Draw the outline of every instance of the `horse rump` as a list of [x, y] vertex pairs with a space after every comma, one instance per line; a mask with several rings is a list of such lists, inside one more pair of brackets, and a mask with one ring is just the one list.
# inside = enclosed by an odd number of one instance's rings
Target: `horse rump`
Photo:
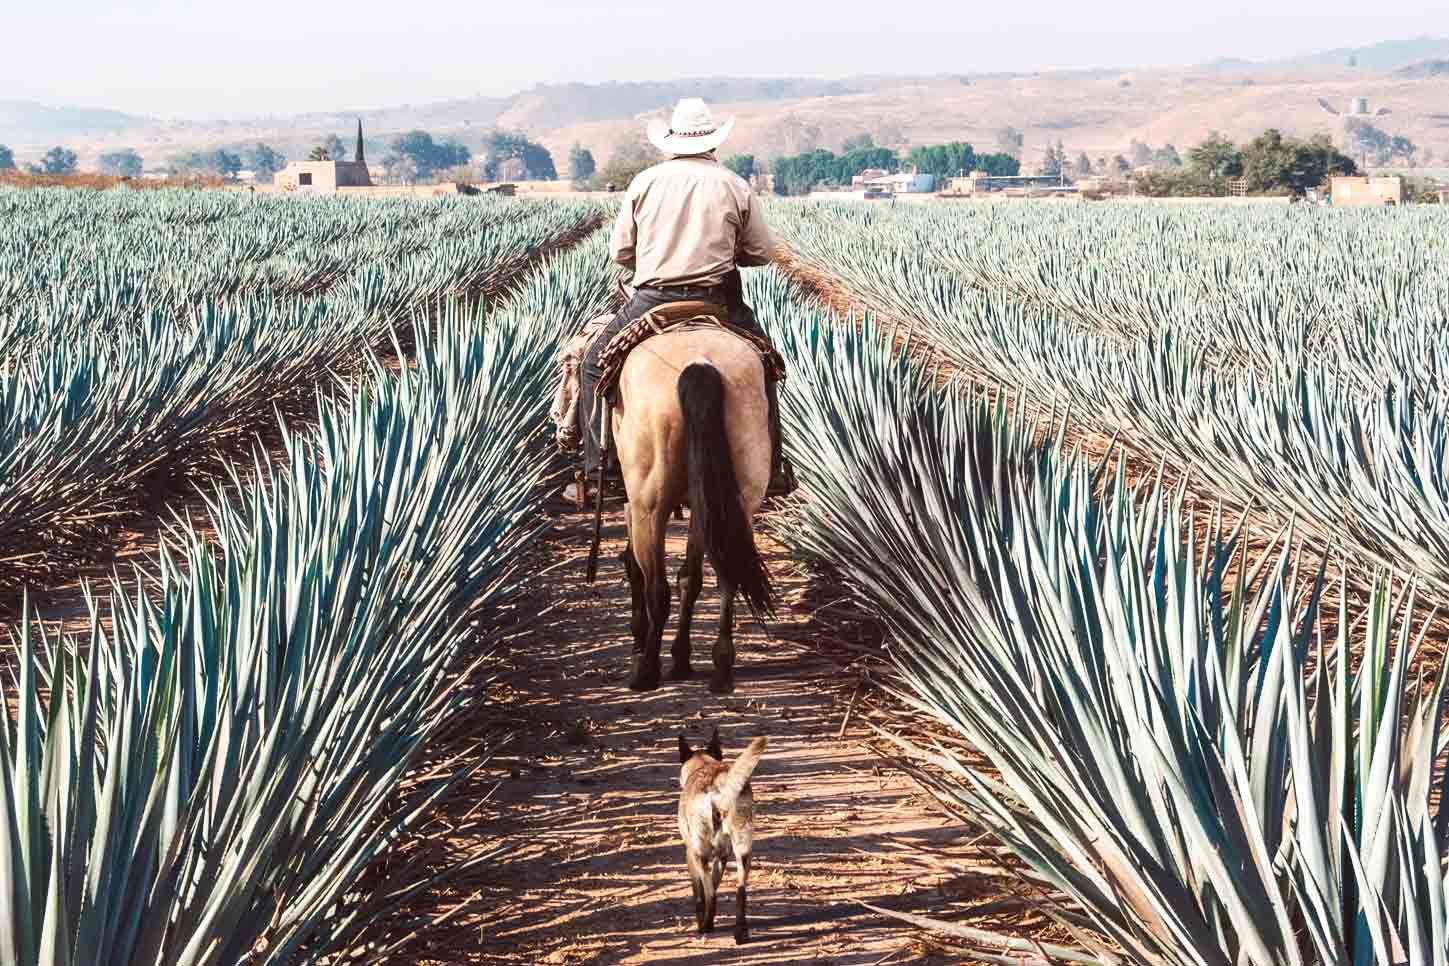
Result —
[[719, 371], [711, 365], [695, 362], [685, 367], [678, 379], [677, 391], [682, 413], [691, 521], [718, 578], [735, 586], [758, 619], [762, 615], [774, 616], [773, 593], [769, 576], [756, 547], [752, 528], [746, 517], [725, 426], [725, 384]]

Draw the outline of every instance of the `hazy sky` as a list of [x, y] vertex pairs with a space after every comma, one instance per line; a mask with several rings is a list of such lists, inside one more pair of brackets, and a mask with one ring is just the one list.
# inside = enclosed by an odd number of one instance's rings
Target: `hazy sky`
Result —
[[59, 105], [106, 107], [160, 116], [194, 118], [376, 107], [516, 91], [537, 82], [667, 79], [688, 76], [842, 76], [857, 73], [930, 73], [1114, 66], [1186, 65], [1221, 56], [1263, 59], [1449, 31], [1443, 0], [1395, 2], [1390, 9], [1353, 0], [1265, 0], [1186, 5], [1172, 0], [1122, 0], [1108, 5], [1061, 0], [984, 4], [919, 0], [913, 3], [774, 2], [770, 3], [626, 2], [610, 6], [518, 0], [504, 4], [394, 0], [233, 0], [49, 1], [0, 0], [0, 95]]

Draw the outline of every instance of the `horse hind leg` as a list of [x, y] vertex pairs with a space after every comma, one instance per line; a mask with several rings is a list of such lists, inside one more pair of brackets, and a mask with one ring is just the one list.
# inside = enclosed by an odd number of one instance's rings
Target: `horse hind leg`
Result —
[[718, 637], [714, 646], [712, 658], [714, 668], [709, 687], [712, 693], [722, 694], [733, 693], [735, 684], [734, 675], [735, 650], [733, 639], [734, 608], [736, 592], [735, 585], [716, 574], [721, 596], [721, 610]]
[[645, 649], [647, 641], [648, 619], [644, 593], [644, 577], [633, 551], [632, 542], [624, 548], [619, 558], [624, 567], [631, 592], [631, 630], [636, 653]]
[[664, 570], [664, 538], [668, 515], [667, 510], [658, 512], [638, 511], [631, 505], [631, 545], [640, 574], [643, 610], [645, 616], [643, 642], [636, 641], [634, 671], [628, 687], [637, 691], [652, 690], [658, 686], [661, 675], [660, 649], [670, 606], [670, 592]]
[[693, 612], [703, 584], [703, 566], [704, 548], [696, 530], [691, 526], [688, 541], [685, 561], [679, 570], [680, 608], [675, 640], [671, 648], [672, 664], [670, 675], [671, 680], [685, 680], [693, 676], [691, 664], [691, 632]]

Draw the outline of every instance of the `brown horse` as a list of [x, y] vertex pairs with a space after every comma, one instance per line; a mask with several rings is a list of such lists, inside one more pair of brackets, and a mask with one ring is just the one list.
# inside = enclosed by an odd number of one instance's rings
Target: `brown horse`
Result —
[[703, 580], [703, 559], [709, 558], [721, 592], [721, 615], [710, 687], [717, 694], [734, 690], [733, 618], [735, 593], [741, 594], [757, 617], [773, 614], [772, 588], [754, 541], [753, 519], [765, 496], [772, 468], [764, 366], [757, 350], [745, 340], [718, 327], [694, 326], [658, 334], [631, 351], [622, 368], [611, 426], [627, 495], [628, 544], [622, 556], [633, 595], [634, 668], [629, 687], [637, 691], [657, 688], [661, 675], [660, 649], [672, 599], [665, 574], [664, 538], [671, 513], [683, 504], [691, 509], [686, 558], [679, 572], [681, 606], [670, 677], [678, 681], [692, 676], [690, 634], [693, 611]]

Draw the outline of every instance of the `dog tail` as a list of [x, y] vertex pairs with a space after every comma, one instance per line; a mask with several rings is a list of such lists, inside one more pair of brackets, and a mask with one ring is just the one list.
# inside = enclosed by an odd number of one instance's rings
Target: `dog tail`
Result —
[[749, 781], [760, 761], [767, 744], [767, 737], [761, 736], [752, 740], [747, 749], [738, 756], [724, 777], [718, 781], [716, 792], [725, 807], [732, 807]]

